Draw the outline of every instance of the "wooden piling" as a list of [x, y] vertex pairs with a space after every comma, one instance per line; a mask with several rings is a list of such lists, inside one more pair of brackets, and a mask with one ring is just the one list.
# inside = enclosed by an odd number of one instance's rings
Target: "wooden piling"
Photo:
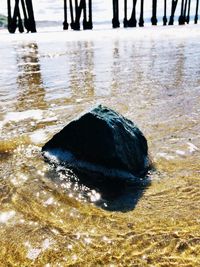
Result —
[[127, 0], [124, 0], [124, 20], [123, 21], [124, 27], [128, 27], [128, 23], [127, 14]]
[[151, 19], [152, 25], [157, 25], [157, 15], [156, 17], [157, 13], [157, 0], [153, 0], [152, 3], [152, 18]]
[[118, 0], [113, 0], [113, 15], [112, 24], [113, 28], [117, 28], [120, 27], [119, 16], [119, 4]]
[[189, 0], [188, 5], [188, 11], [186, 19], [186, 23], [189, 24], [190, 18], [190, 12], [191, 0]]
[[64, 19], [63, 26], [63, 30], [68, 30], [69, 25], [67, 21], [67, 0], [64, 0]]
[[173, 25], [174, 23], [174, 16], [176, 9], [178, 1], [179, 0], [172, 0], [171, 15], [169, 20], [169, 24], [167, 25]]
[[83, 9], [84, 15], [83, 24], [83, 28], [84, 30], [88, 30], [93, 28], [92, 21], [92, 4], [91, 0], [88, 1], [88, 17], [87, 14], [87, 9], [86, 0], [83, 0]]
[[[89, 1], [84, 0], [80, 0], [79, 5], [77, 0], [75, 0], [75, 8], [73, 5], [72, 0], [69, 0], [69, 7], [70, 11], [71, 23], [70, 25], [73, 30], [80, 30], [80, 20], [82, 12], [83, 10], [83, 28], [84, 30], [91, 29], [93, 28], [92, 17], [92, 0], [87, 0]], [[88, 13], [87, 11], [88, 9]]]
[[9, 1], [7, 2], [8, 6], [8, 31], [11, 33], [15, 33], [15, 32], [18, 26], [19, 30], [19, 32], [23, 33], [22, 32], [24, 31], [21, 17], [19, 7], [19, 0], [15, 0], [15, 3], [13, 15], [12, 17], [11, 8], [11, 2]]
[[86, 6], [86, 2], [87, 1], [83, 0], [83, 29], [85, 29], [87, 22], [87, 13]]
[[8, 19], [8, 29], [10, 33], [11, 31], [11, 29], [12, 25], [11, 27], [12, 22], [11, 13], [11, 4], [10, 0], [7, 0], [7, 9], [8, 13], [7, 11]]
[[140, 12], [139, 25], [141, 27], [145, 26], [144, 25], [144, 0], [141, 0]]
[[16, 27], [18, 27], [20, 33], [23, 33], [24, 31], [24, 29], [21, 16], [19, 8], [19, 1], [17, 2], [16, 0], [16, 4], [13, 17], [15, 18]]
[[25, 0], [26, 5], [27, 9], [29, 24], [29, 29], [32, 33], [36, 32], [36, 27], [35, 22], [33, 9], [32, 0]]
[[73, 7], [72, 0], [69, 0], [70, 10], [71, 24], [70, 25], [73, 30], [74, 24], [74, 18]]
[[198, 20], [198, 12], [199, 4], [199, 0], [197, 0], [196, 6], [196, 10], [195, 14], [194, 23], [197, 24]]
[[21, 0], [21, 3], [24, 16], [24, 26], [27, 30], [28, 33], [30, 30], [29, 25], [29, 21], [28, 16], [26, 10], [26, 8], [24, 0]]
[[27, 32], [31, 31], [32, 32], [36, 32], [36, 28], [33, 9], [32, 3], [32, 0], [21, 0], [22, 11], [24, 16], [24, 19], [22, 20], [19, 6], [20, 2], [19, 0], [15, 0], [14, 11], [13, 10], [13, 15], [12, 17], [11, 2], [10, 0], [7, 0], [8, 16], [8, 31], [11, 33], [15, 33], [16, 29], [18, 28], [20, 33], [24, 32], [24, 26], [27, 30]]
[[136, 6], [137, 0], [133, 0], [133, 6], [130, 20], [128, 22], [128, 26], [131, 27], [136, 27], [137, 23], [136, 16]]
[[164, 12], [163, 21], [163, 25], [166, 26], [167, 24], [167, 0], [164, 0]]
[[73, 26], [73, 30], [80, 30], [80, 23], [81, 9], [80, 5], [83, 5], [82, 4], [82, 0], [80, 2], [80, 4], [78, 7], [78, 0], [75, 0], [75, 20]]
[[184, 12], [183, 17], [184, 15], [184, 23], [186, 23], [186, 18], [187, 20], [186, 16], [187, 10], [188, 0], [185, 0]]
[[[12, 12], [11, 0], [7, 0], [8, 24], [8, 30], [10, 33], [14, 33], [18, 27], [19, 32], [23, 32], [25, 27], [26, 31], [36, 32], [36, 28], [33, 9], [32, 0], [13, 0], [14, 4], [13, 13]], [[66, 30], [69, 28], [68, 18], [68, 14], [70, 15], [71, 21], [70, 25], [73, 30], [80, 30], [80, 21], [82, 13], [83, 15], [83, 29], [85, 30], [93, 28], [92, 17], [92, 0], [64, 0], [64, 14], [63, 29]], [[124, 27], [137, 27], [136, 8], [137, 0], [132, 0], [132, 9], [130, 18], [128, 18], [128, 6], [127, 4], [128, 0], [124, 0], [124, 19], [123, 21]], [[179, 26], [190, 22], [190, 18], [191, 0], [181, 0], [181, 6], [180, 15], [178, 19]], [[174, 19], [175, 13], [177, 6], [178, 0], [172, 0], [171, 5], [171, 14], [168, 23], [167, 12], [167, 0], [163, 0], [164, 6], [163, 25], [172, 25], [174, 24]], [[112, 0], [113, 8], [113, 13], [112, 24], [113, 28], [120, 27], [119, 16], [119, 0]], [[152, 25], [157, 25], [157, 0], [152, 0], [152, 14], [151, 21]], [[144, 0], [140, 0], [140, 14], [138, 24], [140, 27], [144, 27]], [[196, 0], [196, 8], [195, 12], [194, 23], [197, 24], [198, 22], [199, 0]]]
[[130, 19], [127, 18], [127, 0], [125, 0], [124, 3], [124, 27], [136, 27], [137, 23], [136, 16], [136, 6], [137, 0], [133, 0], [133, 5]]
[[184, 0], [182, 0], [181, 5], [181, 13], [178, 20], [179, 24], [180, 25], [184, 25], [185, 24], [184, 11]]
[[89, 28], [87, 29], [92, 29], [93, 28], [92, 17], [92, 0], [89, 0], [89, 13], [88, 20], [89, 18], [88, 24], [89, 22]]

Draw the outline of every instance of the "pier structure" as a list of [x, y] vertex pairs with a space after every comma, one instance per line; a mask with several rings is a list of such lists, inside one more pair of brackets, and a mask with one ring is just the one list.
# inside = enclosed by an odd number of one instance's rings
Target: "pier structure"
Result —
[[78, 0], [73, 1], [71, 0], [64, 0], [64, 16], [63, 29], [66, 30], [69, 28], [69, 24], [67, 18], [68, 5], [69, 7], [71, 21], [70, 25], [71, 29], [76, 30], [80, 30], [80, 21], [82, 13], [83, 13], [83, 29], [86, 30], [91, 29], [93, 28], [92, 17], [92, 0], [80, 0], [78, 3]]
[[[28, 32], [36, 32], [36, 26], [35, 22], [34, 13], [32, 2], [31, 0], [14, 0], [16, 1], [7, 0], [8, 18], [7, 16], [8, 24], [8, 31], [11, 33], [15, 33], [16, 29], [18, 28], [20, 33], [24, 32], [24, 27], [27, 31]], [[22, 16], [23, 14], [23, 18]]]
[[[34, 14], [34, 8], [31, 0], [7, 0], [7, 6], [8, 14], [7, 18], [8, 22], [8, 31], [13, 34], [17, 29], [21, 33], [27, 30], [27, 32], [36, 32], [36, 26]], [[92, 0], [63, 0], [64, 19], [63, 24], [63, 29], [66, 30], [70, 28], [74, 30], [81, 30], [81, 19], [82, 21], [82, 26], [83, 30], [88, 30], [93, 28], [92, 13]], [[145, 0], [109, 0], [113, 2], [112, 3], [113, 14], [112, 21], [112, 27], [116, 28], [120, 27], [120, 23], [119, 12], [123, 8], [122, 13], [124, 14], [123, 23], [124, 27], [144, 27], [144, 20]], [[182, 25], [190, 22], [191, 6], [191, 0], [163, 0], [163, 15], [162, 20], [164, 26], [174, 24], [175, 13], [177, 10], [177, 5], [179, 1], [181, 5], [180, 14], [178, 18], [178, 24]], [[152, 2], [152, 9], [151, 24], [156, 26], [158, 22], [157, 13], [157, 8], [158, 0], [148, 0]], [[198, 24], [199, 0], [195, 0], [195, 8], [194, 23]], [[170, 8], [169, 3], [171, 6], [171, 14], [167, 14], [167, 8]], [[139, 12], [138, 20], [136, 14], [136, 8]], [[128, 5], [129, 7], [131, 3], [131, 10], [128, 10]], [[131, 14], [129, 19], [128, 17], [128, 13]]]

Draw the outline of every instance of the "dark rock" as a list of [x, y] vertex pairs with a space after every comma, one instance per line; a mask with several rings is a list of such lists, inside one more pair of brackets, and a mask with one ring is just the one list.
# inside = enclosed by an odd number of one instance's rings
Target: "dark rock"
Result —
[[122, 179], [135, 179], [135, 177], [143, 177], [147, 172], [149, 167], [148, 148], [146, 139], [142, 133], [133, 122], [132, 122], [116, 112], [106, 107], [100, 105], [77, 119], [71, 122], [42, 147], [43, 154], [46, 158], [57, 163], [63, 163], [68, 167], [80, 171], [85, 171], [91, 173], [95, 173], [108, 177], [117, 177]]

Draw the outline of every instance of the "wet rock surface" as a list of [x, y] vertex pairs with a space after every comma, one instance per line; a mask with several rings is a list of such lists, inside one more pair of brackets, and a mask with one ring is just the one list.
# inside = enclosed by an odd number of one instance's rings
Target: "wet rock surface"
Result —
[[84, 171], [93, 173], [97, 173], [104, 176], [123, 178], [143, 177], [147, 172], [149, 167], [148, 150], [147, 141], [142, 133], [134, 123], [116, 112], [106, 107], [100, 105], [86, 113], [77, 119], [72, 121], [58, 133], [54, 135], [52, 139], [45, 144], [42, 149], [43, 155], [49, 160], [64, 164], [68, 167], [80, 171]]

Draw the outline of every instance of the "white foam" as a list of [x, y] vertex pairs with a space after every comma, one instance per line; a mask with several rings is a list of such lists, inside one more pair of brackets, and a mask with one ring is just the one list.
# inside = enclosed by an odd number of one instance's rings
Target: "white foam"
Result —
[[35, 260], [39, 255], [41, 253], [42, 249], [36, 248], [31, 248], [28, 250], [27, 257], [27, 258], [31, 260]]
[[16, 186], [20, 186], [24, 184], [28, 179], [28, 176], [23, 173], [22, 174], [13, 176], [12, 180], [11, 178], [11, 183]]
[[157, 152], [157, 157], [166, 159], [167, 160], [173, 160], [174, 158], [174, 156], [170, 155], [167, 153], [163, 152], [159, 152], [158, 154]]
[[175, 151], [177, 155], [181, 156], [185, 156], [186, 154], [186, 152], [182, 150], [177, 150]]
[[[25, 120], [30, 119], [38, 121], [39, 120], [41, 121], [43, 117], [43, 111], [41, 110], [25, 110], [27, 111], [17, 112], [9, 112], [5, 115], [3, 120], [0, 123], [0, 134], [4, 125], [10, 122], [19, 122]], [[33, 140], [34, 138], [36, 136], [33, 136]]]
[[43, 251], [47, 249], [53, 244], [54, 244], [53, 240], [51, 240], [47, 238], [47, 239], [44, 240], [42, 244], [42, 249]]
[[190, 142], [188, 142], [187, 145], [188, 145], [188, 149], [190, 153], [194, 153], [194, 152], [199, 150], [199, 148]]
[[44, 142], [47, 138], [47, 136], [44, 131], [45, 130], [39, 129], [41, 130], [38, 130], [34, 132], [30, 135], [31, 141], [35, 144], [40, 144]]
[[13, 211], [4, 212], [0, 212], [0, 223], [7, 223], [7, 221], [14, 217], [16, 213], [16, 212], [12, 210]]
[[46, 206], [51, 205], [54, 203], [54, 199], [55, 198], [51, 197], [47, 199], [44, 203]]
[[41, 120], [43, 117], [43, 112], [40, 110], [25, 110], [27, 111], [17, 112], [11, 112], [7, 113], [4, 120], [4, 124], [10, 121], [18, 122], [24, 120], [31, 118], [35, 120]]
[[30, 243], [28, 242], [29, 241], [25, 242], [25, 245], [28, 249], [27, 255], [25, 256], [29, 259], [34, 260], [39, 256], [39, 254], [47, 249], [49, 249], [50, 246], [54, 243], [53, 241], [49, 239], [45, 239], [42, 243], [40, 248], [36, 248], [32, 247]]

